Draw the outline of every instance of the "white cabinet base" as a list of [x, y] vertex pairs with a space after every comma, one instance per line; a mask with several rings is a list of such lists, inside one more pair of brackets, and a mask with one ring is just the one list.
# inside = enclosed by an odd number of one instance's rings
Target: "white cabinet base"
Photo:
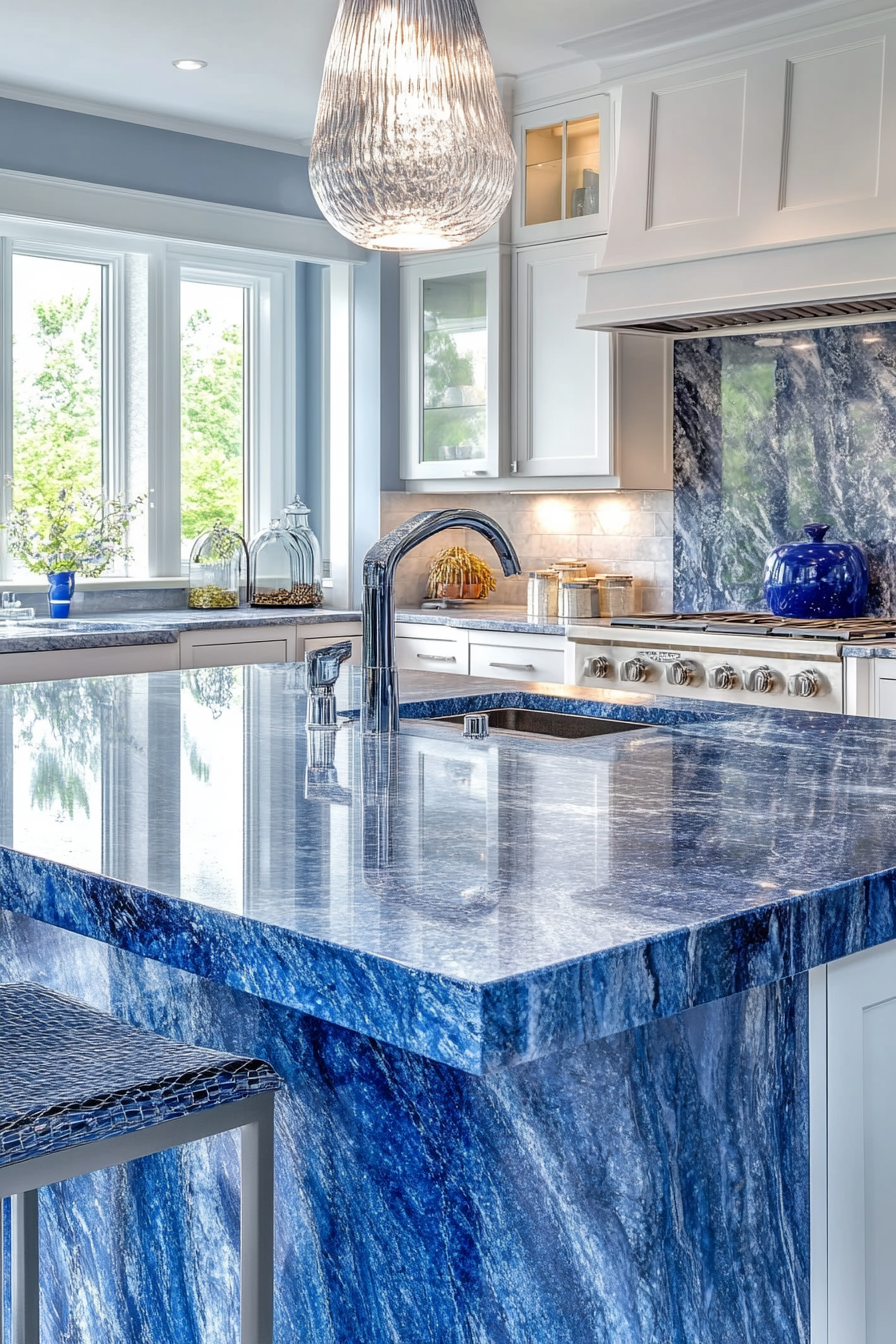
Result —
[[810, 973], [810, 1114], [812, 1264], [812, 1344], [892, 1344], [896, 1336], [896, 1141], [896, 941], [891, 941]]
[[109, 647], [0, 654], [0, 684], [22, 683], [156, 671], [178, 670], [179, 664], [178, 644], [164, 644]]

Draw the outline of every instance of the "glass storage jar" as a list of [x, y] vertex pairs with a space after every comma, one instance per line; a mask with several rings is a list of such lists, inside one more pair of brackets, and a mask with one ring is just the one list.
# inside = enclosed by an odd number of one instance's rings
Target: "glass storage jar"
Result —
[[189, 567], [190, 588], [188, 604], [190, 608], [207, 609], [235, 608], [239, 606], [241, 583], [245, 574], [246, 547], [243, 538], [232, 530], [218, 523], [197, 539], [192, 548]]
[[598, 576], [599, 613], [602, 618], [609, 618], [634, 614], [634, 577], [629, 575], [611, 574]]
[[259, 607], [318, 607], [323, 601], [320, 546], [308, 523], [309, 510], [297, 497], [266, 530], [253, 539], [249, 549], [250, 573], [250, 604]]

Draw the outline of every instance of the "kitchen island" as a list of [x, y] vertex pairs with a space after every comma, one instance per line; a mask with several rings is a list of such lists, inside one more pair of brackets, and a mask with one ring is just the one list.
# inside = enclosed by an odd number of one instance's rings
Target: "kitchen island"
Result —
[[[398, 741], [366, 743], [349, 721], [324, 749], [308, 746], [301, 670], [270, 665], [0, 688], [0, 749], [4, 777], [0, 864], [0, 980], [34, 979], [170, 1036], [267, 1058], [287, 1081], [278, 1101], [277, 1340], [337, 1344], [728, 1344], [809, 1339], [809, 971], [896, 938], [895, 729], [873, 721], [705, 705], [644, 695], [404, 676], [406, 725]], [[154, 1343], [217, 1344], [236, 1339], [237, 1156], [229, 1136], [55, 1188], [44, 1195], [46, 1344]], [[625, 730], [569, 742], [498, 734], [473, 744], [431, 714], [538, 703], [627, 725]], [[346, 710], [358, 697], [349, 669], [338, 688]]]

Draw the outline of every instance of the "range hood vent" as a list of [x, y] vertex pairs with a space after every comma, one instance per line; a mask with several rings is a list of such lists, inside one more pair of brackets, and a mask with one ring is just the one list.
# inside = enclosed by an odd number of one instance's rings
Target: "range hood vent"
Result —
[[816, 325], [820, 322], [832, 323], [849, 321], [877, 314], [896, 314], [896, 294], [888, 294], [877, 298], [725, 312], [631, 323], [619, 323], [616, 329], [638, 331], [675, 336], [695, 335], [736, 331], [742, 328], [750, 328]]
[[766, 246], [726, 253], [633, 265], [602, 266], [587, 272], [586, 309], [577, 322], [580, 328], [595, 330], [625, 330], [682, 338], [718, 333], [825, 324], [836, 325], [896, 317], [896, 228], [863, 235]]

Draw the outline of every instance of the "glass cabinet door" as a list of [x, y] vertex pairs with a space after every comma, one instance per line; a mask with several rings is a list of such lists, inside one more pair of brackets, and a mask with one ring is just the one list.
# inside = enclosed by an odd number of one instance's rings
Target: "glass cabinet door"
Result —
[[401, 266], [402, 476], [406, 479], [493, 476], [499, 475], [499, 442], [502, 423], [501, 398], [507, 396], [508, 331], [510, 268], [509, 248], [498, 247], [429, 260], [409, 260]]
[[[602, 95], [598, 100], [580, 100], [551, 110], [555, 115], [541, 113], [516, 118], [518, 151], [520, 157], [519, 208], [515, 212], [515, 241], [537, 242], [606, 231], [607, 202], [601, 188], [602, 172], [602, 137], [608, 143], [608, 121], [609, 99]], [[603, 162], [604, 180], [608, 180], [608, 164]]]
[[423, 315], [423, 462], [434, 462], [482, 460], [486, 457], [488, 362], [487, 317], [487, 273], [480, 271], [462, 275], [424, 279], [422, 289]]

